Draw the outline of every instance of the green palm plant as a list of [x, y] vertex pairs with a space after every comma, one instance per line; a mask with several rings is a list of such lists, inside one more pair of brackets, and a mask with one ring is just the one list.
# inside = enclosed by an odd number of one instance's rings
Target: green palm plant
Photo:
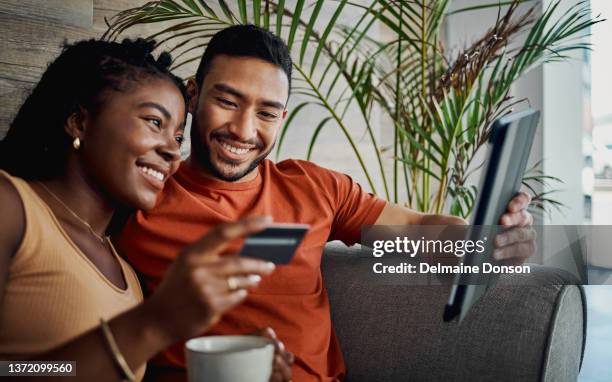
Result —
[[[170, 49], [175, 57], [175, 69], [200, 59], [202, 50], [215, 32], [229, 25], [240, 23], [251, 23], [269, 29], [286, 41], [294, 57], [295, 80], [294, 93], [305, 99], [293, 107], [279, 136], [277, 156], [281, 150], [296, 116], [314, 108], [321, 110], [308, 145], [307, 160], [326, 126], [334, 126], [340, 129], [360, 166], [373, 193], [395, 202], [400, 202], [401, 186], [407, 193], [406, 205], [421, 211], [441, 213], [446, 212], [465, 217], [471, 213], [477, 193], [477, 187], [469, 183], [469, 175], [481, 165], [475, 162], [476, 155], [487, 141], [491, 122], [509, 111], [520, 101], [509, 96], [511, 85], [535, 65], [567, 59], [567, 52], [591, 48], [582, 40], [592, 25], [603, 20], [591, 18], [588, 2], [581, 2], [558, 16], [559, 1], [552, 4], [536, 17], [533, 8], [520, 12], [522, 0], [493, 3], [458, 10], [453, 13], [496, 7], [499, 13], [497, 20], [481, 38], [453, 59], [446, 57], [440, 37], [445, 18], [450, 14], [451, 0], [377, 0], [355, 3], [344, 0], [295, 0], [290, 7], [284, 0], [270, 1], [236, 0], [230, 4], [224, 0], [160, 0], [121, 12], [110, 20], [106, 38], [115, 39], [127, 30], [141, 24], [159, 23], [159, 31], [149, 36]], [[537, 185], [561, 180], [543, 174], [536, 165], [525, 177], [524, 184], [534, 195], [534, 205], [541, 208], [558, 205], [548, 192], [539, 192]], [[368, 168], [355, 140], [363, 131], [350, 128], [346, 120], [349, 113], [363, 121], [365, 136], [371, 143], [377, 169]], [[392, 147], [381, 147], [374, 131], [373, 110], [379, 110], [393, 125], [394, 134]], [[395, 36], [389, 41], [380, 41], [371, 37], [372, 27], [382, 25]], [[387, 179], [384, 156], [392, 150], [392, 179]], [[345, 25], [343, 16], [349, 13], [358, 17], [351, 25]], [[380, 177], [383, 190], [375, 188], [374, 173]], [[524, 42], [516, 46], [510, 43], [524, 36]]]

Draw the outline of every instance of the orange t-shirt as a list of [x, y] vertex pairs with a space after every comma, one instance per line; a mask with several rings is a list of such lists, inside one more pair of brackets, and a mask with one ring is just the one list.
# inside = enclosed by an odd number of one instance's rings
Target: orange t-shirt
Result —
[[[348, 245], [358, 242], [362, 225], [373, 225], [387, 202], [366, 192], [348, 176], [325, 169], [306, 161], [288, 160], [275, 164], [267, 159], [260, 163], [258, 177], [246, 182], [225, 182], [204, 177], [193, 171], [184, 162], [174, 177], [168, 180], [155, 208], [148, 212], [139, 212], [130, 219], [117, 239], [117, 243], [136, 269], [141, 272], [149, 290], [154, 290], [161, 280], [166, 269], [182, 248], [198, 239], [213, 227], [221, 223], [235, 221], [245, 216], [270, 215], [276, 223], [298, 223], [309, 224], [310, 228], [290, 264], [278, 267], [272, 275], [265, 278], [250, 294], [245, 302], [225, 315], [207, 334], [235, 334], [248, 333], [263, 327], [271, 326], [286, 346], [296, 357], [293, 372], [293, 381], [333, 381], [341, 379], [345, 373], [343, 358], [331, 324], [329, 303], [320, 268], [322, 252], [326, 241], [341, 240]], [[163, 351], [157, 362], [169, 365], [184, 367], [183, 343]]]

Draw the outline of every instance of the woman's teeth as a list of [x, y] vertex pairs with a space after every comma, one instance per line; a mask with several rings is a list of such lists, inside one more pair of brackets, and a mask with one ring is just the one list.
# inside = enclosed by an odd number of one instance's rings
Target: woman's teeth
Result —
[[235, 154], [242, 155], [247, 153], [252, 149], [244, 148], [238, 148], [230, 145], [226, 143], [221, 142], [222, 146], [227, 150]]
[[152, 176], [158, 179], [158, 180], [162, 181], [164, 180], [164, 176], [162, 173], [145, 166], [138, 166], [140, 170], [144, 173]]

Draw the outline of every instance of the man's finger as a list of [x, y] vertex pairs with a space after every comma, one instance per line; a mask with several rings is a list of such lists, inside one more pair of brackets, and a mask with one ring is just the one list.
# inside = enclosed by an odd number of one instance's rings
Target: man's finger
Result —
[[536, 231], [531, 228], [525, 228], [517, 227], [501, 233], [495, 236], [495, 247], [499, 248], [515, 243], [528, 241], [536, 239]]
[[500, 248], [494, 249], [493, 256], [495, 260], [503, 260], [508, 259], [517, 258], [525, 259], [531, 257], [535, 252], [535, 241], [529, 241], [527, 242], [523, 242], [510, 245]]
[[500, 220], [500, 224], [504, 226], [529, 226], [532, 222], [532, 217], [530, 213], [525, 210], [521, 210], [518, 212], [512, 213], [508, 213], [504, 214]]
[[528, 207], [531, 201], [531, 196], [528, 194], [524, 192], [519, 192], [510, 202], [508, 205], [507, 211], [512, 213], [517, 212]]

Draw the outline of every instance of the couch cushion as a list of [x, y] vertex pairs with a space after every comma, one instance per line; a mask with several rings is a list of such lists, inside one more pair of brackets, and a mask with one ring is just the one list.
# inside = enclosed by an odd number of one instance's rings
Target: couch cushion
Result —
[[[530, 275], [513, 275], [513, 284], [520, 280], [536, 286], [499, 285], [489, 292], [475, 305], [462, 323], [443, 323], [442, 316], [451, 286], [427, 286], [381, 285], [364, 279], [357, 250], [333, 245], [327, 247], [322, 266], [331, 304], [332, 320], [346, 361], [348, 381], [448, 381], [538, 381], [544, 374], [543, 366], [554, 368], [562, 361], [567, 367], [567, 376], [577, 376], [582, 350], [583, 329], [582, 314], [582, 295], [576, 286], [552, 285], [564, 283], [565, 275], [556, 273], [543, 267], [533, 267]], [[561, 340], [570, 333], [572, 343]], [[560, 301], [566, 308], [558, 310]]]

